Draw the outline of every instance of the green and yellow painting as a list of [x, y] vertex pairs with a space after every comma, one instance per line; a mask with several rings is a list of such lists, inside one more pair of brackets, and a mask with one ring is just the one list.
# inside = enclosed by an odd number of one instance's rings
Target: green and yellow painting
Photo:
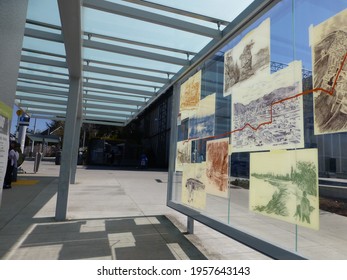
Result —
[[318, 166], [318, 153], [317, 149], [288, 150], [257, 153], [250, 154], [250, 201], [249, 206], [250, 210], [264, 215], [291, 223], [317, 230], [319, 229], [319, 209]]

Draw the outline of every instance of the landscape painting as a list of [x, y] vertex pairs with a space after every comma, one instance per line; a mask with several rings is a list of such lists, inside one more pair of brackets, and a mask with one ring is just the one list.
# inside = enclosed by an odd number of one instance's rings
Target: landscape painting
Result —
[[347, 54], [347, 9], [314, 27], [311, 27], [310, 31], [313, 65], [313, 88], [318, 89], [314, 95], [314, 130], [316, 135], [331, 133], [346, 132], [347, 128], [347, 62], [346, 58]]
[[225, 53], [224, 58], [224, 96], [230, 95], [237, 91], [240, 87], [253, 83], [265, 76], [266, 78], [270, 73], [270, 20], [269, 18], [265, 20], [257, 27], [244, 36], [240, 42], [234, 47]]
[[303, 111], [303, 105], [302, 96], [294, 97], [302, 91], [302, 65], [301, 61], [294, 61], [285, 68], [270, 75], [262, 82], [258, 84], [257, 90], [241, 90], [233, 94], [231, 106], [232, 106], [232, 126], [231, 143], [233, 147], [233, 152], [257, 151], [278, 149], [303, 148], [304, 144]]
[[183, 171], [184, 164], [192, 162], [191, 161], [191, 142], [189, 141], [179, 141], [181, 142], [177, 142], [176, 164], [176, 168], [175, 166], [176, 171]]
[[203, 138], [214, 135], [215, 118], [216, 98], [216, 94], [214, 93], [204, 98], [200, 101], [199, 106], [196, 111], [196, 113], [189, 118], [189, 139], [199, 138]]
[[184, 119], [195, 113], [195, 111], [194, 110], [198, 108], [201, 96], [201, 71], [199, 71], [185, 82], [181, 85], [180, 92], [180, 108], [181, 118]]
[[229, 159], [228, 161], [229, 147], [229, 138], [223, 138], [215, 140], [208, 141], [206, 145], [206, 165], [207, 187], [207, 193], [223, 197], [228, 197], [228, 167]]
[[250, 210], [264, 215], [291, 223], [317, 230], [319, 229], [319, 197], [318, 190], [318, 149], [302, 149], [304, 150], [276, 151], [270, 152], [252, 153], [250, 156]]
[[201, 163], [194, 163], [186, 164], [183, 171], [182, 176], [182, 203], [195, 208], [200, 209], [205, 209], [206, 205], [206, 162]]

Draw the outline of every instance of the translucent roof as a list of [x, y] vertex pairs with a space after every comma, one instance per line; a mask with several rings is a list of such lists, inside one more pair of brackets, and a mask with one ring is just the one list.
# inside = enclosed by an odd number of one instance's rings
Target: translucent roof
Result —
[[[174, 0], [154, 0], [150, 1], [138, 0], [87, 0], [81, 1], [82, 6], [76, 7], [75, 1], [47, 0], [43, 1], [29, 0], [26, 26], [16, 96], [16, 104], [28, 112], [31, 116], [49, 119], [65, 119], [69, 93], [69, 76], [79, 77], [83, 80], [81, 109], [83, 121], [88, 122], [118, 125], [126, 125], [159, 96], [165, 92], [190, 67], [192, 59], [198, 57], [207, 44], [218, 43], [225, 35], [222, 31], [253, 1], [249, 0], [238, 1], [222, 0]], [[80, 26], [76, 26], [75, 19], [81, 15]], [[80, 38], [80, 45], [75, 43], [75, 38]], [[70, 37], [68, 32], [75, 32]]]

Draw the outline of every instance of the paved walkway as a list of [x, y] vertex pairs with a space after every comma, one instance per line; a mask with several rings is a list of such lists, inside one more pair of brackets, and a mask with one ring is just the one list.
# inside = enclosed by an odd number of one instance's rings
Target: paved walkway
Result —
[[[186, 217], [166, 206], [167, 172], [155, 171], [109, 170], [98, 168], [89, 169], [79, 166], [77, 172], [77, 184], [70, 185], [68, 208], [68, 220], [64, 222], [54, 221], [57, 188], [59, 169], [53, 162], [43, 161], [38, 172], [33, 175], [33, 162], [28, 161], [22, 165], [26, 173], [18, 175], [18, 182], [14, 184], [12, 189], [3, 190], [3, 199], [0, 211], [0, 259], [35, 259], [39, 260], [78, 259], [168, 259], [268, 259], [267, 257], [199, 223], [195, 223], [194, 234], [186, 234]], [[347, 259], [347, 240], [340, 238], [347, 229], [346, 218], [328, 213], [322, 213], [324, 223], [328, 220], [333, 234], [324, 229], [310, 239], [305, 236], [311, 232], [302, 232], [305, 241], [299, 240], [307, 249], [310, 259]], [[280, 224], [273, 234], [292, 242], [293, 227], [287, 228], [287, 224]], [[240, 205], [235, 204], [234, 218], [246, 223], [248, 219], [243, 219], [243, 210]], [[261, 215], [256, 215], [257, 222], [248, 221], [256, 231], [261, 231], [263, 226]]]

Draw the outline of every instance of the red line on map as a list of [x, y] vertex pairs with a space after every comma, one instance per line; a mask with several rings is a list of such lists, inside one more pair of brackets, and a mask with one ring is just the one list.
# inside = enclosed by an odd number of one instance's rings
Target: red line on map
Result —
[[337, 84], [338, 79], [345, 64], [347, 59], [347, 52], [344, 56], [337, 74], [332, 87], [330, 91], [322, 88], [314, 88], [297, 94], [293, 96], [282, 99], [272, 103], [270, 106], [270, 120], [266, 122], [261, 123], [256, 127], [252, 126], [250, 123], [246, 123], [243, 127], [218, 135], [201, 138], [196, 137], [194, 138], [189, 138], [183, 142], [200, 139], [202, 140], [218, 138], [228, 136], [234, 133], [243, 131], [246, 127], [250, 127], [254, 131], [258, 130], [261, 126], [272, 124], [273, 120], [273, 106], [284, 102], [288, 100], [292, 99], [315, 92], [320, 91], [330, 95], [333, 95]]

